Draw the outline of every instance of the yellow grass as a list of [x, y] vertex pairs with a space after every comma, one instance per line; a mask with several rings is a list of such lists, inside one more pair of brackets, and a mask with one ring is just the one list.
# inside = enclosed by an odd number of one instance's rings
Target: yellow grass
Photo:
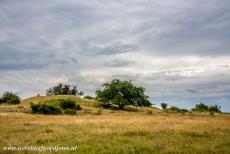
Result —
[[[190, 114], [184, 115], [180, 114], [160, 113], [156, 111], [151, 114], [147, 112], [131, 112], [103, 110], [101, 114], [89, 113], [84, 113], [74, 116], [61, 115], [55, 116], [37, 115], [14, 112], [4, 112], [3, 108], [0, 112], [0, 143], [1, 147], [8, 146], [77, 146], [77, 151], [63, 151], [58, 153], [141, 153], [225, 153], [230, 153], [230, 115], [226, 114], [220, 114], [213, 116], [207, 115], [198, 115]], [[13, 153], [12, 151], [8, 151], [9, 153]]]

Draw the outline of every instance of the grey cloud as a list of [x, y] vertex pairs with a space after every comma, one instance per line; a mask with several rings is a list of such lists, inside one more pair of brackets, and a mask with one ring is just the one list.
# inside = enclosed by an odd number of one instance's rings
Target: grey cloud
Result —
[[103, 65], [107, 66], [112, 67], [123, 67], [132, 65], [134, 62], [129, 61], [115, 60], [111, 62], [107, 62]]
[[198, 91], [190, 89], [186, 89], [187, 92], [192, 93], [198, 93]]

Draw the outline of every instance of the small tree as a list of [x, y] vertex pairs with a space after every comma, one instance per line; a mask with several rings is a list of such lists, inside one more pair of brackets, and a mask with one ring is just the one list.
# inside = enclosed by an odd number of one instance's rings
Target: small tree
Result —
[[84, 94], [83, 90], [82, 92], [81, 90], [78, 94], [79, 96], [83, 96]]
[[12, 92], [7, 91], [7, 92], [4, 93], [1, 98], [1, 103], [15, 104], [19, 104], [20, 102], [20, 97], [16, 94]]
[[197, 111], [202, 112], [209, 111], [209, 107], [203, 103], [202, 102], [200, 103], [195, 105], [195, 108], [192, 109], [192, 111]]
[[151, 104], [144, 92], [146, 90], [142, 87], [139, 87], [133, 84], [132, 81], [128, 81], [126, 80], [122, 81], [118, 79], [115, 79], [110, 82], [107, 82], [102, 85], [103, 88], [96, 91], [96, 99], [104, 104], [109, 105], [112, 103], [118, 105], [120, 109], [123, 109], [125, 105], [144, 106], [150, 106]]
[[168, 105], [167, 103], [161, 103], [161, 106], [163, 110], [166, 110]]
[[211, 105], [209, 108], [210, 113], [211, 112], [215, 112], [220, 113], [221, 112], [220, 108], [221, 110], [221, 106], [215, 105]]
[[60, 83], [57, 84], [57, 85], [53, 87], [46, 90], [46, 94], [47, 96], [56, 95], [82, 95], [84, 94], [81, 90], [79, 93], [76, 86], [72, 86], [68, 84]]

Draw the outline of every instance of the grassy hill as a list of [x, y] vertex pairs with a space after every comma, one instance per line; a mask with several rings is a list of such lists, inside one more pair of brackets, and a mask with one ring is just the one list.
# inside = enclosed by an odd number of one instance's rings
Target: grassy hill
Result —
[[[32, 102], [35, 104], [40, 102], [41, 103], [42, 103], [48, 100], [57, 99], [75, 99], [78, 105], [79, 103], [82, 108], [82, 112], [81, 110], [80, 113], [93, 113], [97, 112], [102, 109], [100, 103], [94, 100], [87, 99], [78, 97], [79, 96], [72, 96], [59, 95], [55, 96], [37, 96], [33, 97], [23, 100], [20, 106], [28, 111], [28, 110], [30, 107], [30, 103]], [[110, 112], [116, 113], [120, 113], [126, 111], [130, 111], [145, 112], [149, 112], [156, 113], [163, 112], [159, 109], [154, 107], [140, 107], [126, 106], [124, 109], [124, 111], [120, 110], [115, 110], [116, 108], [113, 110], [103, 109], [104, 113], [112, 113]]]
[[97, 107], [99, 103], [97, 101], [81, 98], [77, 96], [70, 96], [62, 95], [58, 95], [56, 96], [37, 96], [26, 99], [22, 101], [21, 105], [27, 107], [25, 106], [29, 106], [30, 102], [32, 102], [36, 104], [37, 103], [41, 102], [41, 103], [48, 100], [57, 99], [72, 99], [77, 100], [75, 101], [83, 107], [93, 108]]
[[[63, 146], [68, 147], [77, 146], [77, 151], [59, 151], [56, 153], [88, 153], [86, 154], [107, 153], [118, 154], [122, 153], [126, 154], [149, 153], [224, 153], [230, 153], [230, 114], [217, 114], [213, 115], [205, 114], [195, 114], [191, 113], [185, 114], [167, 113], [155, 108], [137, 108], [137, 111], [132, 112], [117, 110], [110, 110], [100, 109], [98, 102], [77, 97], [71, 96], [71, 98], [76, 100], [83, 108], [78, 114], [73, 116], [69, 115], [46, 115], [32, 114], [23, 111], [28, 111], [30, 102], [37, 103], [52, 99], [68, 99], [70, 96], [38, 96], [26, 99], [19, 105], [0, 105], [0, 143], [1, 147], [12, 146]], [[0, 153], [25, 153], [25, 151], [0, 151]], [[54, 151], [48, 151], [45, 153], [54, 153]], [[40, 152], [32, 152], [35, 153], [42, 153]]]

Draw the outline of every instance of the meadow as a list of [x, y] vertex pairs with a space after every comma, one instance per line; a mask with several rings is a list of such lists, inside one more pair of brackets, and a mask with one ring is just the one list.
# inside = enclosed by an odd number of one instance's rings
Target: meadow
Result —
[[[42, 115], [29, 113], [28, 103], [32, 101], [35, 103], [45, 99], [53, 99], [50, 97], [44, 97], [40, 96], [31, 98], [23, 101], [20, 105], [0, 105], [0, 147], [11, 146], [77, 146], [77, 151], [47, 151], [46, 153], [104, 153], [133, 153], [137, 154], [152, 153], [224, 153], [230, 153], [230, 115], [221, 113], [211, 115], [207, 113], [188, 113], [184, 114], [178, 113], [168, 113], [156, 108], [138, 108], [138, 111], [130, 111], [110, 110], [102, 109], [97, 107], [97, 102], [90, 100], [75, 98], [83, 108], [77, 115]], [[30, 153], [27, 151], [0, 151], [2, 153]], [[35, 153], [42, 153], [40, 152], [32, 152]]]

